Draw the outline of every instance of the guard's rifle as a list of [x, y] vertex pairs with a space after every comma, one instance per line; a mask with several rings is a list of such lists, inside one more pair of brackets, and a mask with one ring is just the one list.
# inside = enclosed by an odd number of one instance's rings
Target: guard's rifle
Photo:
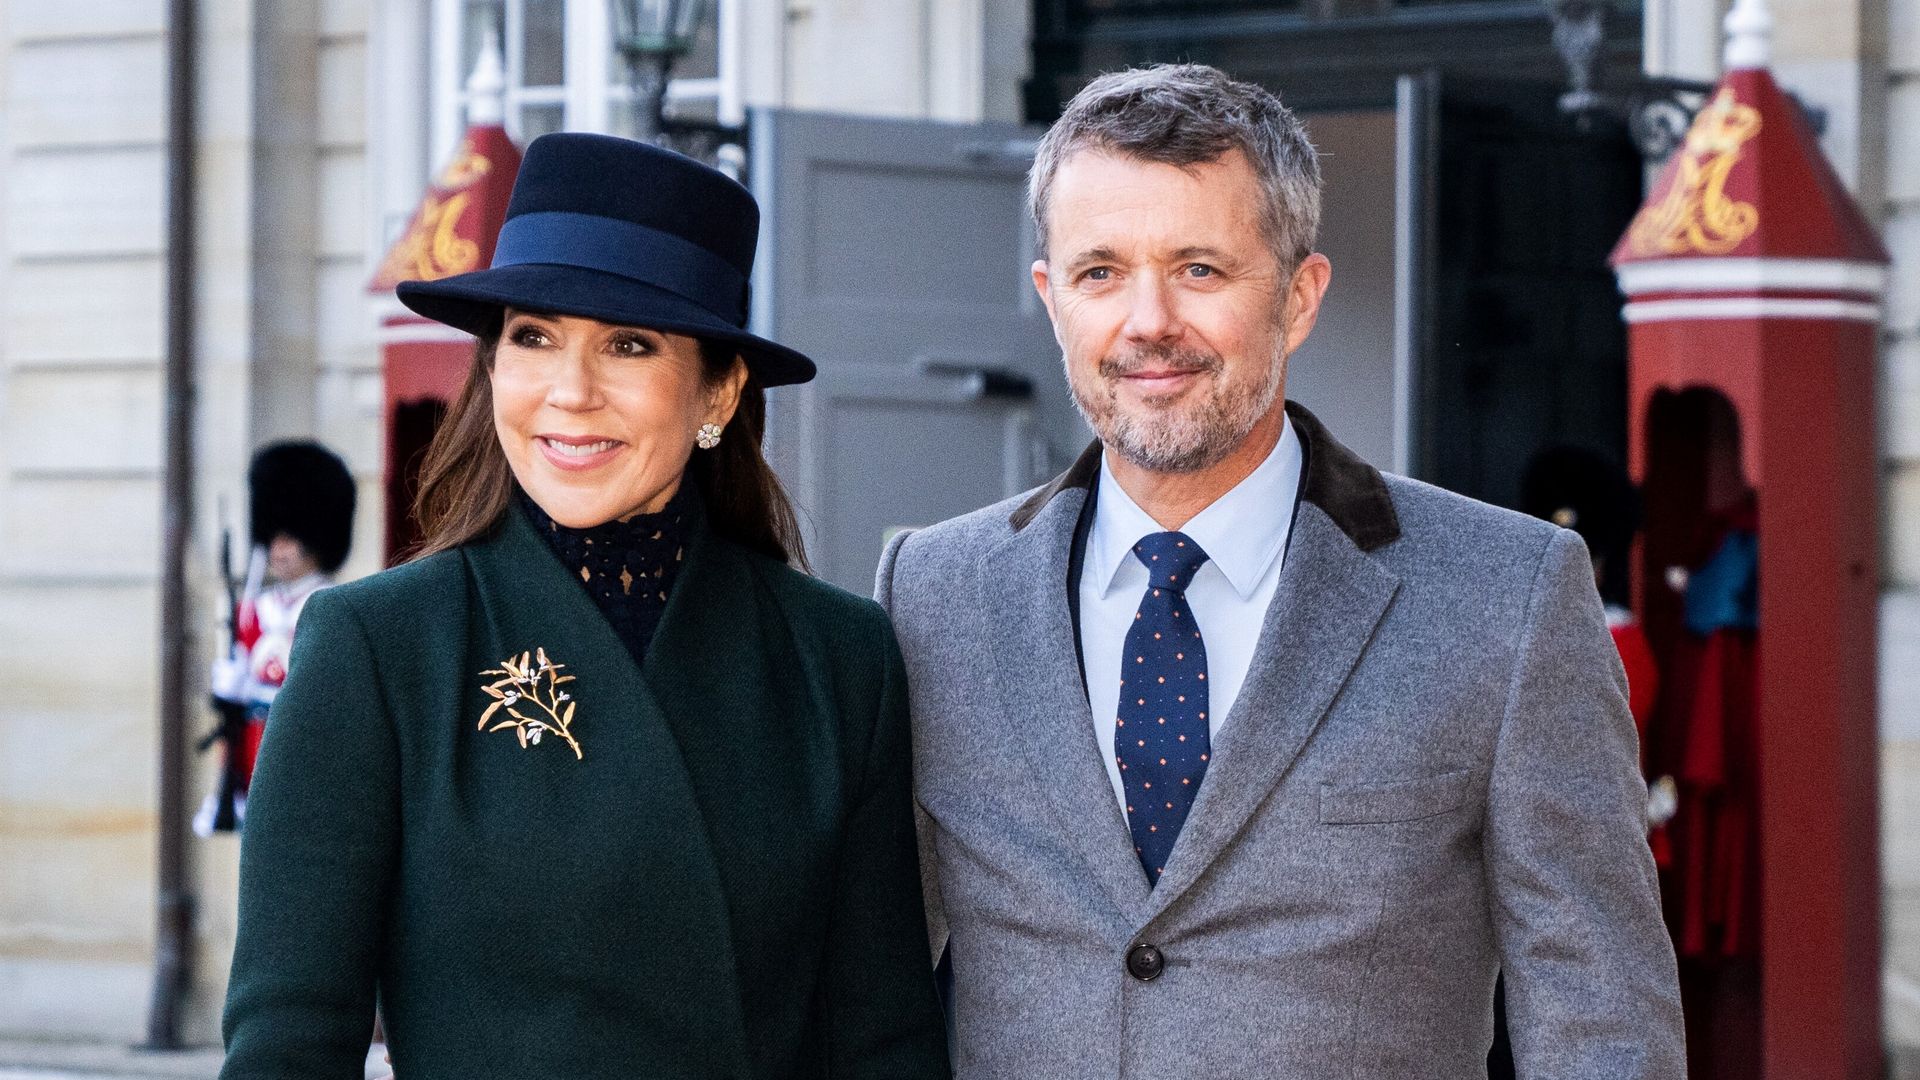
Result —
[[223, 523], [220, 544], [220, 575], [228, 598], [225, 639], [222, 656], [213, 663], [210, 690], [211, 704], [216, 715], [216, 724], [199, 742], [196, 749], [203, 754], [217, 743], [223, 744], [223, 759], [220, 779], [210, 807], [210, 818], [205, 809], [195, 825], [201, 833], [237, 830], [240, 818], [239, 796], [244, 778], [248, 704], [245, 697], [249, 652], [240, 639], [240, 625], [245, 605], [255, 597], [264, 568], [258, 551], [250, 559], [244, 590], [231, 571], [232, 529], [227, 525], [223, 498], [219, 513]]

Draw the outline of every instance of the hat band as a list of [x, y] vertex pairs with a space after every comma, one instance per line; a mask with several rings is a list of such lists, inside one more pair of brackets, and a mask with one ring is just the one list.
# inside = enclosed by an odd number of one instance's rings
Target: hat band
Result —
[[566, 211], [524, 212], [510, 219], [501, 227], [492, 264], [494, 268], [525, 264], [553, 264], [597, 270], [631, 279], [672, 292], [742, 326], [746, 315], [747, 280], [732, 264], [708, 250], [675, 234], [619, 219]]

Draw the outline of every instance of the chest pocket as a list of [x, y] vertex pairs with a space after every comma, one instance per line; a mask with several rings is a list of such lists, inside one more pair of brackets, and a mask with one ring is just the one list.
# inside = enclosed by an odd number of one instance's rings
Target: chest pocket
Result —
[[1395, 781], [1354, 784], [1321, 784], [1318, 818], [1322, 824], [1341, 825], [1375, 824], [1414, 820], [1444, 814], [1459, 807], [1465, 800], [1472, 774], [1469, 770], [1460, 770], [1429, 777]]

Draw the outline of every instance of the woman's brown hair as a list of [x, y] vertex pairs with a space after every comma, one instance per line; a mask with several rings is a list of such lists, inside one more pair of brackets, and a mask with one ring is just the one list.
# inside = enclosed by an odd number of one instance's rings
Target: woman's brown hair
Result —
[[[424, 458], [414, 509], [424, 539], [409, 558], [417, 559], [471, 542], [490, 534], [509, 510], [516, 484], [495, 430], [490, 376], [500, 336], [497, 332], [477, 340], [466, 383], [437, 430]], [[710, 529], [732, 542], [803, 569], [809, 568], [794, 507], [762, 453], [766, 411], [765, 391], [750, 373], [736, 410], [714, 450], [696, 450], [685, 473], [703, 500]], [[715, 382], [730, 371], [738, 353], [730, 344], [700, 339], [700, 353], [706, 378]]]

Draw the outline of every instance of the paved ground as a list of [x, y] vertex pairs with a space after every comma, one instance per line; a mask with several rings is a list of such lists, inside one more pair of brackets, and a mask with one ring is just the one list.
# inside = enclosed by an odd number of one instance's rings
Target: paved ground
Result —
[[173, 1066], [165, 1066], [170, 1070], [165, 1072], [138, 1071], [128, 1072], [117, 1069], [107, 1072], [89, 1070], [79, 1071], [62, 1068], [22, 1068], [0, 1067], [0, 1080], [183, 1080], [187, 1077], [193, 1077], [197, 1080], [210, 1080], [217, 1076], [218, 1061], [210, 1066], [214, 1071], [187, 1073], [172, 1071]]
[[[60, 1042], [0, 1041], [0, 1080], [215, 1080], [223, 1057], [217, 1048], [155, 1053], [109, 1044]], [[367, 1078], [382, 1077], [388, 1072], [378, 1051], [369, 1054]]]

